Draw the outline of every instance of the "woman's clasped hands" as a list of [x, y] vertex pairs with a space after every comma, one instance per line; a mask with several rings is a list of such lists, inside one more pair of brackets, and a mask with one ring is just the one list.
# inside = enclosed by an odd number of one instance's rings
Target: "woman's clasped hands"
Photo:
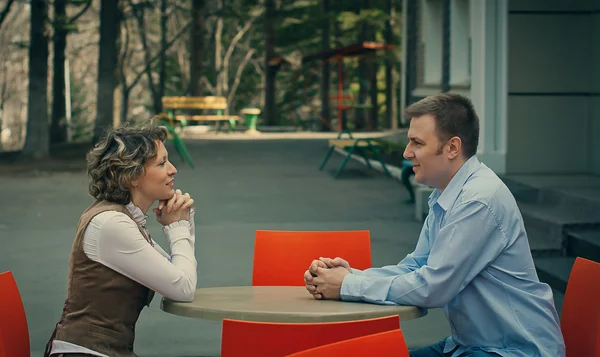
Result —
[[181, 190], [177, 189], [172, 197], [167, 200], [160, 200], [157, 207], [152, 210], [156, 215], [156, 220], [164, 226], [166, 226], [172, 223], [182, 220], [190, 220], [190, 211], [194, 201], [188, 193], [183, 194]]

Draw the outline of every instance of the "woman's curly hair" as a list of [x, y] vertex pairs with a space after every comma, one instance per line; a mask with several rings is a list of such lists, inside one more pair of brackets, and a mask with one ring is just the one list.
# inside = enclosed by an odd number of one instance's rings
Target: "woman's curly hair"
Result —
[[86, 156], [87, 164], [87, 173], [90, 178], [89, 193], [98, 200], [105, 200], [122, 204], [128, 204], [131, 200], [131, 182], [145, 174], [145, 164], [155, 159], [157, 155], [156, 141], [164, 142], [167, 138], [167, 131], [165, 127], [156, 126], [153, 119], [149, 125], [136, 127], [122, 127], [109, 130], [105, 135]]

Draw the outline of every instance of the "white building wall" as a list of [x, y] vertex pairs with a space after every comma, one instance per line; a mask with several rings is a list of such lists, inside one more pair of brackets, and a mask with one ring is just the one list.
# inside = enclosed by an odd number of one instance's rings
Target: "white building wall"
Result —
[[591, 98], [590, 129], [589, 135], [590, 153], [590, 172], [596, 175], [600, 175], [600, 0], [595, 0], [592, 8], [595, 12], [591, 17], [592, 36], [590, 45], [592, 52], [591, 63], [592, 61], [592, 87], [593, 95]]
[[[600, 0], [451, 0], [450, 90], [470, 96], [481, 119], [481, 129], [479, 157], [499, 174], [600, 174]], [[420, 45], [423, 52], [432, 56], [429, 61], [425, 58], [416, 88], [410, 93], [414, 99], [441, 92], [441, 87], [437, 85], [439, 74], [439, 55], [432, 49], [425, 51], [427, 46], [441, 46], [440, 41], [429, 39]], [[426, 14], [421, 14], [421, 26], [428, 28], [426, 20], [438, 16], [440, 0], [417, 0]], [[421, 35], [439, 38], [438, 27], [431, 27]]]
[[470, 4], [471, 52], [471, 81], [470, 96], [480, 119], [480, 142], [478, 152], [478, 157], [498, 174], [504, 174], [506, 170], [507, 137], [506, 118], [506, 95], [507, 91], [506, 76], [507, 59], [506, 55], [507, 39], [507, 24], [508, 0], [478, 1], [471, 0]]
[[507, 147], [506, 168], [508, 173], [547, 173], [558, 174], [583, 173], [600, 172], [599, 152], [600, 146], [594, 143], [594, 138], [600, 138], [600, 126], [594, 111], [600, 115], [600, 102], [594, 94], [600, 92], [597, 82], [599, 62], [594, 59], [599, 53], [596, 42], [600, 40], [596, 16], [589, 12], [597, 1], [581, 0], [574, 1], [546, 0], [511, 0], [509, 5], [508, 34], [508, 84]]

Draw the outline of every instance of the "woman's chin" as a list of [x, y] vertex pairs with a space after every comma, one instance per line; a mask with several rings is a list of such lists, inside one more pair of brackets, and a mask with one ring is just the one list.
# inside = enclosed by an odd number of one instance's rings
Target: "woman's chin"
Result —
[[165, 193], [159, 200], [167, 200], [171, 198], [172, 198], [175, 193], [175, 190], [171, 188], [166, 192]]

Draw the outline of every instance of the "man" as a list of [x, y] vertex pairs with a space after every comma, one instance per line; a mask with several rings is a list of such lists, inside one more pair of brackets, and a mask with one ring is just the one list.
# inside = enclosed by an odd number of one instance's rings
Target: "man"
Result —
[[429, 198], [429, 212], [414, 251], [396, 265], [368, 269], [363, 271], [352, 269], [346, 261], [340, 258], [321, 258], [312, 262], [305, 274], [306, 289], [317, 299], [336, 299], [384, 304], [414, 305], [425, 308], [443, 308], [452, 328], [452, 335], [436, 344], [411, 351], [411, 357], [444, 356], [565, 357], [565, 349], [551, 290], [548, 285], [540, 282], [536, 273], [521, 214], [511, 193], [499, 178], [475, 156], [478, 144], [479, 130], [478, 117], [469, 99], [455, 94], [439, 94], [424, 99], [407, 107], [406, 114], [411, 120], [408, 135], [409, 142], [403, 156], [412, 161], [416, 182], [436, 188]]

